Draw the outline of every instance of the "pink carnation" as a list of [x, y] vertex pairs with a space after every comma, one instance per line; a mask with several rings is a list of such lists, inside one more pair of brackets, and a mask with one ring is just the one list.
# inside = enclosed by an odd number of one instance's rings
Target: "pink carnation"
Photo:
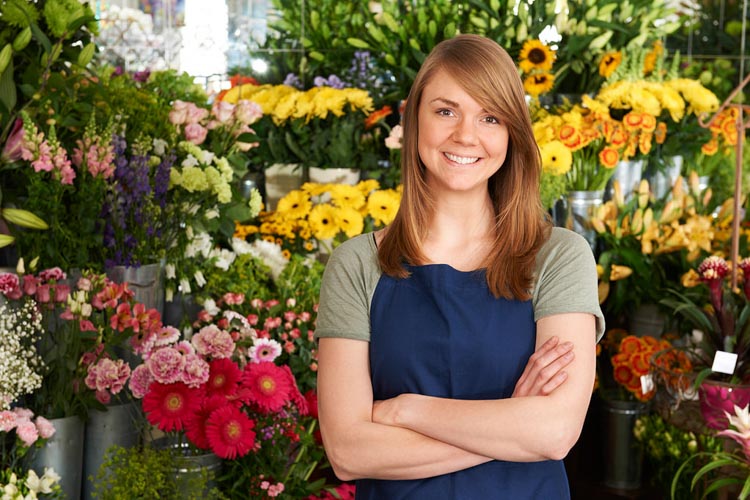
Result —
[[154, 338], [154, 346], [157, 347], [165, 346], [171, 344], [175, 342], [179, 339], [180, 335], [180, 331], [174, 327], [166, 325], [168, 326], [163, 326], [156, 331]]
[[38, 273], [39, 278], [43, 281], [50, 281], [54, 280], [56, 282], [67, 278], [67, 274], [58, 267], [53, 267], [42, 271]]
[[17, 414], [9, 410], [0, 411], [0, 432], [8, 432], [12, 430], [16, 427], [17, 421]]
[[33, 419], [34, 415], [33, 411], [29, 410], [30, 409], [19, 407], [17, 407], [13, 409], [13, 411], [19, 420], [21, 419], [25, 419], [29, 420]]
[[56, 430], [54, 426], [50, 421], [45, 418], [41, 416], [37, 416], [35, 420], [35, 424], [39, 433], [39, 436], [44, 439], [47, 439], [53, 436]]
[[0, 293], [7, 295], [17, 290], [20, 286], [20, 281], [17, 275], [10, 273], [0, 273]]
[[197, 334], [193, 336], [192, 341], [193, 345], [198, 353], [204, 356], [209, 356], [215, 358], [230, 358], [234, 350], [235, 344], [230, 334], [215, 325], [209, 325], [202, 328]]
[[144, 397], [147, 394], [149, 386], [154, 379], [152, 374], [146, 364], [141, 364], [134, 369], [129, 380], [129, 387], [131, 392], [135, 398], [140, 399]]
[[185, 356], [185, 365], [182, 380], [188, 387], [196, 388], [204, 384], [208, 381], [210, 373], [210, 366], [206, 361], [196, 354], [189, 354]]
[[34, 444], [39, 437], [39, 432], [35, 424], [30, 420], [25, 418], [23, 419], [19, 419], [17, 423], [16, 430], [17, 435], [26, 446], [30, 446]]
[[195, 354], [195, 349], [189, 341], [184, 340], [177, 343], [174, 348], [184, 355]]
[[186, 362], [185, 357], [177, 350], [171, 347], [164, 347], [152, 352], [146, 363], [155, 380], [163, 384], [170, 384], [181, 381]]
[[98, 391], [111, 391], [113, 395], [119, 393], [130, 375], [130, 368], [122, 359], [114, 361], [108, 358], [102, 358], [95, 364], [89, 365], [87, 371], [88, 373], [85, 382], [88, 388]]

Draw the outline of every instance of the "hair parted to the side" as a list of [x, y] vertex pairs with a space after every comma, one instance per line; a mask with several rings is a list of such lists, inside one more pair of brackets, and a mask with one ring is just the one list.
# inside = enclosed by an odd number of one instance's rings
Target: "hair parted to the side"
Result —
[[440, 42], [425, 59], [410, 90], [403, 117], [403, 136], [401, 161], [403, 192], [398, 213], [386, 232], [378, 250], [379, 263], [384, 273], [399, 278], [409, 277], [403, 264], [418, 265], [427, 263], [421, 245], [433, 213], [434, 203], [426, 184], [425, 167], [418, 154], [418, 111], [424, 88], [439, 70], [445, 69], [468, 94], [490, 113], [499, 118], [508, 128], [508, 151], [504, 165], [489, 179], [488, 188], [495, 212], [495, 238], [493, 249], [484, 262], [489, 289], [497, 297], [528, 300], [533, 283], [536, 253], [549, 236], [551, 224], [540, 200], [539, 187], [541, 172], [541, 158], [534, 138], [530, 116], [525, 100], [523, 86], [513, 59], [496, 42], [481, 36], [465, 34]]

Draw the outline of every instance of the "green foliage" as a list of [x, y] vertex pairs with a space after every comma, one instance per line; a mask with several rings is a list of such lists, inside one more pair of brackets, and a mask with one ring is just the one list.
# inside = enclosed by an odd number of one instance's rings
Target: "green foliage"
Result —
[[270, 270], [260, 258], [254, 257], [251, 253], [238, 255], [228, 269], [224, 270], [211, 265], [205, 272], [206, 284], [200, 291], [194, 293], [200, 300], [210, 298], [219, 299], [226, 293], [244, 294], [247, 298], [266, 298], [270, 296], [273, 283]]
[[108, 450], [105, 458], [96, 475], [88, 478], [95, 485], [92, 497], [113, 500], [151, 499], [176, 500], [190, 499], [195, 500], [224, 498], [216, 489], [208, 490], [209, 477], [207, 471], [200, 475], [178, 478], [176, 474], [179, 457], [174, 457], [169, 449], [159, 449], [148, 446], [128, 448], [113, 446]]
[[295, 299], [297, 308], [306, 311], [312, 311], [318, 300], [322, 276], [325, 268], [324, 264], [314, 259], [297, 254], [292, 254], [290, 260], [276, 281], [276, 296]]
[[[634, 429], [635, 438], [642, 444], [645, 453], [647, 465], [651, 472], [650, 478], [653, 485], [660, 488], [665, 495], [677, 471], [683, 463], [686, 457], [698, 452], [716, 453], [722, 450], [721, 440], [711, 435], [703, 434], [698, 434], [680, 429], [669, 423], [657, 414], [648, 414], [637, 419]], [[686, 466], [681, 477], [677, 478], [673, 487], [676, 493], [675, 498], [685, 499], [691, 498], [690, 487], [690, 479], [699, 468], [701, 462], [692, 462]]]

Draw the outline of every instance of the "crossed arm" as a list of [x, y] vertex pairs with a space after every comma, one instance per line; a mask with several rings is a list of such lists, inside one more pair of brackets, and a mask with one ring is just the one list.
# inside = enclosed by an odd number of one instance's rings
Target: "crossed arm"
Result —
[[512, 398], [496, 400], [461, 400], [430, 397], [417, 394], [404, 394], [385, 401], [374, 401], [368, 363], [368, 343], [355, 340], [326, 338], [320, 339], [318, 381], [320, 424], [326, 452], [337, 476], [344, 481], [361, 478], [396, 479], [418, 479], [453, 472], [496, 459], [522, 462], [563, 458], [578, 439], [588, 406], [594, 379], [595, 361], [595, 320], [591, 314], [572, 313], [546, 317], [537, 321], [537, 347], [516, 387]]

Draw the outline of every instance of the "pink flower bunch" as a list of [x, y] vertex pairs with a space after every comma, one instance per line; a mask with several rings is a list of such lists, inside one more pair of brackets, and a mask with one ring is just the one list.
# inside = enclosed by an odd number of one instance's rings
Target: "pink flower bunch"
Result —
[[25, 274], [20, 277], [13, 273], [0, 273], [0, 293], [10, 300], [18, 300], [25, 296], [32, 297], [37, 303], [52, 306], [65, 303], [70, 293], [70, 286], [62, 282], [68, 277], [60, 268], [56, 267], [42, 271], [36, 275], [30, 274]]
[[36, 172], [51, 172], [54, 179], [58, 180], [62, 184], [72, 185], [76, 175], [67, 156], [67, 151], [61, 146], [56, 137], [54, 125], [50, 127], [49, 136], [45, 138], [45, 134], [39, 130], [26, 114], [23, 114], [24, 132], [24, 137], [21, 149], [21, 158], [30, 162]]
[[93, 178], [100, 176], [104, 179], [108, 179], [113, 176], [115, 171], [114, 156], [114, 145], [112, 139], [113, 130], [111, 126], [106, 127], [102, 134], [97, 134], [93, 119], [86, 128], [83, 138], [76, 141], [77, 147], [73, 148], [72, 163], [80, 169], [86, 168]]
[[38, 439], [48, 439], [55, 433], [55, 429], [52, 423], [48, 420], [41, 416], [34, 417], [34, 413], [29, 409], [17, 407], [11, 410], [0, 411], [0, 432], [10, 433], [11, 431], [15, 430], [17, 436], [25, 447], [29, 447], [35, 444]]
[[201, 145], [206, 141], [209, 131], [215, 130], [221, 134], [219, 139], [222, 143], [220, 150], [226, 153], [233, 147], [245, 152], [258, 144], [235, 141], [236, 138], [245, 133], [254, 133], [250, 126], [262, 117], [262, 110], [258, 104], [251, 101], [242, 100], [235, 104], [218, 100], [212, 106], [211, 111], [198, 107], [194, 103], [177, 100], [173, 103], [173, 107], [169, 114], [169, 121], [182, 130], [186, 140], [196, 145]]

